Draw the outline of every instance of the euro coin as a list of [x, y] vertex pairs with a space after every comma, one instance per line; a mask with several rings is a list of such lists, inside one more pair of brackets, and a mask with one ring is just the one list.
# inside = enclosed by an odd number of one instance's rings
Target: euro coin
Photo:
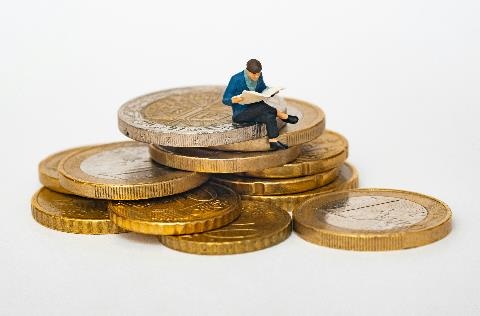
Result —
[[133, 200], [153, 198], [176, 194], [195, 188], [208, 180], [208, 175], [192, 172], [177, 170], [156, 164], [150, 158], [147, 145], [142, 143], [129, 141], [95, 146], [75, 152], [64, 158], [59, 165], [59, 177], [61, 186], [77, 195], [99, 199], [120, 200]]
[[56, 230], [65, 232], [83, 234], [111, 234], [125, 232], [125, 231], [112, 223], [109, 218], [106, 201], [85, 198], [56, 192], [45, 187], [43, 187], [32, 197], [31, 206], [33, 218], [39, 223], [46, 227]]
[[367, 251], [381, 251], [401, 249], [416, 247], [428, 244], [443, 238], [450, 232], [452, 214], [450, 208], [444, 203], [432, 197], [417, 193], [390, 189], [360, 189], [333, 193], [312, 198], [304, 202], [293, 212], [294, 228], [298, 235], [309, 242], [328, 247], [341, 249]]
[[259, 171], [245, 172], [240, 175], [261, 178], [289, 178], [298, 177], [316, 174], [332, 169], [340, 167], [345, 161], [348, 155], [348, 142], [343, 136], [337, 133], [327, 130], [314, 140], [310, 142], [300, 145], [301, 151], [299, 157], [295, 160], [282, 166], [264, 169]]
[[230, 174], [224, 175], [219, 174], [212, 177], [212, 181], [214, 181], [228, 186], [241, 195], [278, 195], [291, 194], [310, 190], [327, 185], [336, 179], [341, 168], [335, 168], [322, 173], [294, 178], [272, 179], [256, 178], [244, 177]]
[[249, 200], [263, 202], [267, 202], [277, 206], [287, 211], [292, 211], [296, 209], [298, 205], [309, 198], [331, 192], [357, 188], [359, 184], [358, 176], [358, 172], [354, 166], [346, 162], [340, 169], [339, 177], [329, 184], [315, 189], [299, 193], [279, 195], [241, 195], [242, 200]]
[[167, 247], [184, 252], [206, 255], [222, 255], [244, 253], [263, 249], [277, 244], [288, 238], [291, 233], [291, 219], [288, 213], [270, 204], [266, 203], [246, 201], [242, 201], [242, 211], [240, 217], [229, 225], [214, 230], [199, 234], [175, 236], [163, 236], [159, 237], [160, 241]]
[[[246, 124], [239, 124], [232, 122], [232, 107], [222, 104], [222, 98], [225, 87], [221, 86], [196, 86], [159, 91], [136, 98], [122, 105], [118, 112], [118, 123], [120, 131], [128, 137], [138, 141], [154, 144], [178, 147], [203, 147], [228, 144], [262, 137], [267, 134], [265, 124], [250, 123]], [[282, 111], [286, 112], [286, 106], [284, 100], [279, 98], [280, 102], [273, 106]], [[277, 124], [281, 127], [286, 123], [278, 120]]]
[[211, 230], [225, 225], [236, 219], [240, 214], [241, 209], [239, 196], [230, 188], [214, 183], [206, 183], [198, 188], [176, 195], [155, 199], [139, 201], [110, 201], [108, 207], [112, 221], [117, 225], [127, 230], [145, 234], [162, 235], [192, 234]]
[[[296, 124], [288, 124], [283, 128], [279, 132], [278, 140], [291, 146], [295, 146], [313, 141], [321, 135], [325, 127], [325, 115], [321, 108], [317, 106], [307, 102], [290, 98], [285, 98], [287, 105], [288, 114], [295, 115], [300, 119]], [[269, 144], [267, 138], [256, 138], [249, 140], [240, 142], [230, 143], [226, 145], [215, 146], [213, 149], [228, 151], [265, 151], [269, 150]]]
[[280, 166], [296, 159], [300, 153], [300, 148], [297, 146], [275, 151], [261, 152], [227, 152], [203, 148], [187, 148], [150, 145], [150, 154], [152, 159], [163, 165], [178, 169], [200, 172], [211, 173], [232, 173], [249, 171], [262, 169], [276, 166]]

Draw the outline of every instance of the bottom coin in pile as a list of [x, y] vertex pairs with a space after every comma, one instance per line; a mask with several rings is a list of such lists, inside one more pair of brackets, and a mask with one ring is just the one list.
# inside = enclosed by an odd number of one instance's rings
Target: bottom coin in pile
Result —
[[208, 182], [201, 186], [189, 191], [167, 197], [138, 201], [111, 201], [107, 204], [111, 219], [115, 224], [127, 230], [144, 234], [161, 235], [191, 234], [208, 231], [228, 224], [240, 216], [241, 209], [239, 196], [231, 189], [222, 185]]
[[125, 231], [112, 223], [109, 218], [109, 214], [107, 210], [107, 202], [104, 200], [97, 200], [55, 192], [43, 186], [32, 198], [31, 205], [33, 218], [39, 223], [46, 227], [64, 232], [84, 234], [109, 234], [125, 232]]
[[304, 202], [293, 213], [294, 229], [300, 237], [313, 243], [328, 247], [351, 250], [372, 251], [379, 251], [392, 250], [416, 247], [428, 244], [443, 238], [451, 231], [451, 223], [452, 213], [448, 206], [442, 202], [432, 197], [417, 193], [390, 189], [358, 189], [333, 193], [312, 198]]
[[244, 253], [263, 249], [279, 243], [288, 238], [291, 232], [291, 219], [289, 214], [285, 211], [271, 204], [260, 202], [242, 201], [242, 211], [239, 218], [227, 226], [214, 230], [199, 234], [175, 236], [160, 236], [159, 239], [167, 247], [177, 250], [190, 253], [208, 255], [220, 255]]

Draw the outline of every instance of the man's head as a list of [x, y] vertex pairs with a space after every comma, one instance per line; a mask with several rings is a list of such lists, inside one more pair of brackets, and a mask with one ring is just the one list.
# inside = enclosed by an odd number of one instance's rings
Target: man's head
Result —
[[248, 77], [252, 80], [257, 81], [261, 75], [262, 67], [261, 63], [258, 60], [254, 59], [250, 59], [247, 63], [246, 68]]

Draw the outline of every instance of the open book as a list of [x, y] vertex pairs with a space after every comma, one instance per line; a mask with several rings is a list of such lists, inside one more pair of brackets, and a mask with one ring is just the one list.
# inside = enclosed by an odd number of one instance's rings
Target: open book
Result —
[[236, 97], [241, 97], [244, 99], [239, 103], [244, 105], [266, 100], [266, 99], [270, 98], [278, 93], [279, 91], [284, 90], [284, 88], [276, 87], [268, 87], [260, 93], [258, 92], [245, 90], [239, 95]]

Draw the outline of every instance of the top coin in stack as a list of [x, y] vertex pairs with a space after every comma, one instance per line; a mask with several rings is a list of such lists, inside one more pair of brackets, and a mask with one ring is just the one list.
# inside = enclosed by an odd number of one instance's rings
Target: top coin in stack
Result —
[[[136, 98], [122, 105], [118, 112], [118, 122], [120, 131], [128, 137], [138, 141], [153, 144], [177, 147], [204, 147], [228, 144], [249, 140], [265, 136], [267, 134], [265, 125], [253, 123], [241, 124], [233, 123], [231, 107], [224, 105], [222, 99], [225, 87], [219, 86], [200, 86], [194, 87], [179, 88], [160, 91]], [[286, 106], [282, 98], [278, 98], [279, 104], [272, 104], [280, 110], [286, 112]], [[284, 121], [276, 120], [280, 127], [284, 125]]]
[[[296, 124], [289, 124], [280, 130], [279, 133], [278, 140], [292, 146], [303, 144], [314, 140], [321, 135], [325, 127], [325, 115], [321, 108], [310, 103], [290, 98], [285, 98], [287, 105], [288, 113], [294, 115], [298, 116], [299, 120]], [[224, 145], [215, 146], [214, 149], [226, 151], [265, 151], [270, 150], [269, 144], [267, 138], [257, 138], [251, 140]]]
[[63, 159], [58, 166], [60, 185], [74, 194], [97, 199], [120, 200], [133, 200], [154, 198], [176, 194], [195, 188], [208, 180], [208, 175], [174, 169], [156, 164], [150, 158], [147, 145], [142, 143], [129, 141], [95, 146], [72, 153]]

